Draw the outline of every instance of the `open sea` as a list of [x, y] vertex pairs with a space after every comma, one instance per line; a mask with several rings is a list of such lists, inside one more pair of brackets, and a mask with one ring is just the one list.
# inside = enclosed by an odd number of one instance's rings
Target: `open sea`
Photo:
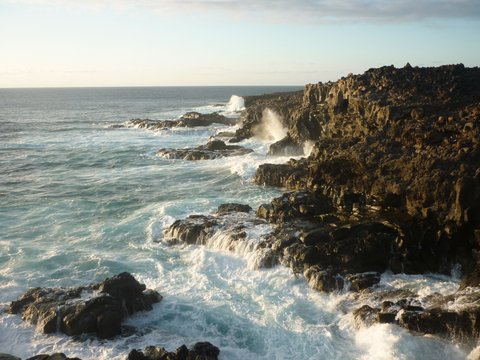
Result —
[[[147, 87], [141, 88], [18, 89], [0, 89], [0, 353], [8, 353], [25, 358], [41, 353], [63, 352], [69, 356], [89, 360], [125, 359], [129, 351], [151, 345], [162, 346], [171, 351], [183, 344], [189, 346], [198, 341], [209, 341], [221, 349], [220, 358], [226, 360], [265, 359], [455, 359], [476, 358], [476, 352], [434, 337], [414, 335], [394, 325], [382, 324], [359, 329], [348, 312], [368, 302], [349, 293], [322, 294], [309, 288], [304, 279], [282, 266], [259, 270], [252, 266], [248, 247], [231, 252], [215, 241], [208, 246], [168, 246], [162, 242], [162, 230], [174, 221], [192, 214], [212, 213], [223, 202], [247, 203], [254, 208], [280, 194], [283, 190], [254, 185], [252, 178], [258, 165], [267, 162], [284, 163], [288, 158], [266, 156], [269, 143], [258, 140], [246, 140], [240, 144], [255, 151], [244, 156], [194, 162], [161, 158], [154, 155], [158, 149], [193, 147], [206, 143], [213, 134], [233, 129], [219, 125], [190, 129], [182, 128], [158, 131], [119, 126], [134, 118], [173, 120], [190, 110], [208, 113], [218, 111], [232, 117], [237, 116], [242, 104], [240, 96], [299, 89], [286, 87]], [[78, 286], [100, 281], [123, 271], [131, 272], [137, 279], [165, 296], [152, 312], [137, 313], [125, 322], [138, 330], [135, 334], [110, 340], [87, 339], [78, 341], [59, 333], [48, 335], [38, 333], [18, 316], [6, 313], [7, 305], [31, 287], [57, 287]], [[380, 285], [386, 289], [410, 289], [425, 294], [437, 292], [446, 294], [456, 290], [459, 281], [454, 277], [393, 275], [385, 272]], [[249, 229], [249, 241], [258, 241], [269, 229], [265, 225]]]

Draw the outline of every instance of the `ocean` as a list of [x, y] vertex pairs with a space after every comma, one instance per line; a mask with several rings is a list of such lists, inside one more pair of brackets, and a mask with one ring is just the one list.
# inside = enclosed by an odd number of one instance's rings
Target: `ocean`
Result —
[[[233, 128], [220, 125], [198, 128], [182, 128], [154, 131], [125, 126], [133, 118], [172, 120], [189, 111], [208, 113], [217, 111], [234, 118], [241, 107], [241, 96], [300, 89], [289, 87], [145, 87], [132, 88], [0, 89], [0, 353], [8, 353], [24, 358], [40, 353], [61, 352], [84, 359], [125, 359], [129, 351], [151, 345], [162, 346], [172, 351], [182, 344], [189, 346], [198, 341], [209, 341], [221, 349], [220, 359], [466, 359], [469, 351], [464, 347], [434, 337], [415, 335], [391, 324], [378, 324], [367, 328], [357, 327], [350, 311], [370, 301], [348, 292], [325, 294], [310, 289], [303, 278], [281, 265], [270, 269], [256, 269], [251, 263], [249, 247], [228, 252], [219, 242], [204, 246], [170, 246], [162, 242], [162, 230], [176, 220], [195, 214], [210, 214], [222, 203], [233, 202], [246, 203], [255, 208], [281, 194], [283, 190], [255, 185], [252, 181], [257, 166], [265, 162], [284, 163], [289, 157], [267, 157], [269, 142], [252, 139], [244, 141], [240, 145], [253, 149], [253, 153], [236, 157], [197, 161], [164, 159], [155, 155], [159, 148], [184, 148], [205, 144], [212, 135]], [[130, 272], [148, 287], [157, 290], [164, 298], [151, 312], [137, 313], [125, 322], [137, 329], [134, 334], [109, 340], [86, 337], [80, 341], [59, 333], [48, 335], [37, 333], [33, 326], [6, 312], [8, 305], [31, 287], [64, 287], [91, 284], [124, 271]], [[380, 286], [386, 289], [409, 289], [425, 294], [437, 292], [447, 294], [457, 290], [458, 278], [435, 275], [409, 276], [383, 273]], [[270, 229], [264, 225], [249, 229], [249, 241], [257, 241]]]

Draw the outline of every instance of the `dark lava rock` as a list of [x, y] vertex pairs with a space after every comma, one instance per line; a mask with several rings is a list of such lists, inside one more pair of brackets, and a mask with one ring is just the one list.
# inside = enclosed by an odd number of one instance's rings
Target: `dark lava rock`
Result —
[[[238, 246], [242, 246], [243, 251], [249, 251], [256, 254], [252, 258], [252, 267], [259, 268], [271, 267], [278, 263], [278, 256], [276, 252], [271, 249], [267, 241], [256, 238], [250, 239], [247, 235], [248, 229], [258, 225], [266, 225], [266, 222], [255, 217], [254, 215], [247, 212], [248, 209], [240, 205], [244, 211], [220, 211], [220, 213], [213, 215], [192, 215], [184, 219], [178, 220], [168, 227], [163, 232], [163, 242], [173, 245], [181, 243], [196, 245], [206, 245], [211, 246], [225, 250], [235, 251]], [[238, 208], [238, 204], [234, 204], [234, 208]]]
[[317, 194], [307, 190], [286, 193], [279, 197], [274, 199], [270, 204], [261, 205], [257, 212], [257, 216], [268, 220], [275, 223], [282, 223], [291, 220], [301, 218], [311, 218], [317, 215], [324, 214], [332, 211], [333, 209], [330, 199], [325, 196]]
[[[272, 153], [281, 153], [283, 148], [313, 140], [315, 146], [307, 159], [291, 160], [285, 164], [264, 164], [258, 168], [255, 180], [258, 184], [283, 187], [294, 190], [307, 189], [318, 195], [326, 196], [336, 210], [332, 213], [371, 217], [375, 211], [379, 222], [387, 222], [399, 230], [401, 236], [393, 245], [389, 266], [393, 272], [417, 273], [432, 272], [449, 273], [454, 264], [459, 263], [466, 273], [479, 266], [475, 254], [480, 248], [480, 68], [467, 68], [460, 64], [428, 68], [411, 67], [397, 68], [390, 66], [370, 70], [360, 75], [350, 75], [332, 83], [309, 84], [305, 86], [302, 99], [296, 94], [285, 95], [283, 100], [276, 102], [276, 97], [252, 99], [244, 115], [251, 121], [244, 121], [244, 128], [237, 132], [248, 135], [266, 107], [281, 113], [288, 130], [287, 138], [271, 147]], [[262, 209], [261, 215], [267, 215], [269, 209]]]
[[121, 273], [100, 283], [89, 286], [65, 289], [61, 288], [34, 288], [27, 291], [19, 300], [13, 301], [10, 305], [9, 312], [15, 314], [21, 314], [23, 320], [36, 325], [37, 329], [44, 333], [51, 333], [59, 331], [71, 336], [86, 333], [94, 333], [101, 338], [110, 338], [121, 333], [121, 322], [127, 316], [139, 311], [151, 310], [153, 304], [159, 302], [162, 298], [156, 291], [146, 290], [145, 285], [139, 283], [130, 273]]
[[76, 357], [74, 358], [67, 357], [65, 354], [61, 353], [54, 353], [56, 354], [48, 355], [42, 354], [34, 356], [30, 358], [26, 359], [27, 360], [80, 360], [80, 359]]
[[355, 322], [359, 325], [363, 325], [370, 326], [377, 322], [377, 316], [379, 312], [379, 309], [373, 308], [369, 305], [365, 305], [353, 311], [353, 314]]
[[480, 288], [470, 288], [445, 296], [438, 294], [421, 298], [417, 295], [413, 298], [400, 298], [393, 296], [392, 301], [383, 301], [380, 306], [373, 307], [366, 304], [353, 312], [358, 325], [371, 325], [375, 323], [393, 323], [417, 333], [437, 335], [470, 345], [476, 345], [477, 341], [480, 336]]
[[249, 205], [234, 203], [226, 203], [228, 204], [223, 204], [218, 207], [216, 214], [218, 215], [222, 215], [233, 212], [241, 212], [248, 213], [253, 210], [252, 209]]
[[16, 357], [12, 355], [1, 353], [0, 354], [0, 360], [21, 360], [21, 358]]
[[254, 150], [235, 145], [226, 145], [222, 140], [211, 140], [206, 144], [195, 148], [179, 149], [162, 149], [158, 150], [157, 155], [158, 156], [170, 159], [199, 160], [205, 160], [223, 157], [236, 156], [244, 155], [252, 152]]
[[[51, 355], [43, 354], [37, 355], [30, 357], [25, 360], [82, 360], [78, 358], [77, 357], [73, 358], [71, 358], [62, 353], [56, 353]], [[0, 354], [0, 360], [23, 360], [20, 358], [12, 355], [6, 354]]]
[[371, 287], [379, 283], [381, 277], [378, 272], [367, 272], [365, 273], [359, 273], [347, 276], [346, 278], [350, 285], [350, 290], [357, 292]]
[[219, 348], [208, 342], [197, 342], [190, 350], [184, 345], [180, 346], [175, 352], [169, 352], [162, 347], [149, 346], [145, 348], [143, 352], [138, 350], [133, 350], [128, 354], [127, 360], [217, 360], [220, 353]]
[[290, 135], [287, 135], [286, 137], [276, 142], [269, 147], [268, 155], [281, 156], [299, 156], [304, 155], [304, 149], [303, 145], [296, 142], [292, 139]]
[[176, 127], [192, 127], [209, 126], [213, 124], [234, 125], [239, 121], [236, 119], [228, 118], [217, 113], [207, 114], [203, 114], [196, 112], [190, 112], [185, 114], [180, 118], [176, 120], [170, 120], [158, 121], [146, 119], [133, 119], [128, 121], [127, 126], [151, 130], [161, 130]]

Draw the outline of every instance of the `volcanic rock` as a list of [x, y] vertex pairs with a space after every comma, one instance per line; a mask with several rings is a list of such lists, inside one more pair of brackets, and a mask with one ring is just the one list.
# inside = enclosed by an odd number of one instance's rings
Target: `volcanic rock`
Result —
[[217, 360], [220, 353], [220, 350], [215, 346], [208, 342], [197, 342], [190, 350], [184, 345], [180, 346], [175, 352], [169, 352], [162, 347], [149, 346], [144, 349], [143, 352], [138, 350], [133, 350], [128, 354], [127, 360]]
[[15, 314], [21, 314], [23, 320], [36, 325], [37, 330], [47, 334], [59, 331], [71, 336], [86, 333], [93, 333], [102, 338], [110, 338], [121, 333], [121, 323], [124, 318], [138, 311], [151, 310], [153, 304], [158, 302], [163, 298], [155, 291], [146, 289], [145, 285], [139, 283], [130, 273], [121, 273], [100, 283], [84, 287], [70, 288], [34, 288], [27, 291], [19, 300], [13, 301], [10, 305], [9, 312]]
[[215, 112], [210, 114], [203, 114], [196, 112], [188, 112], [178, 119], [176, 120], [167, 120], [159, 121], [147, 119], [132, 119], [127, 122], [127, 127], [134, 127], [151, 130], [161, 130], [176, 127], [188, 127], [188, 128], [204, 126], [209, 126], [213, 124], [219, 124], [231, 126], [237, 123], [239, 119], [228, 118]]
[[253, 152], [253, 150], [235, 145], [226, 145], [222, 140], [211, 140], [206, 144], [195, 148], [179, 149], [160, 149], [157, 153], [158, 156], [170, 159], [199, 160], [205, 160], [223, 157], [236, 156], [244, 155]]

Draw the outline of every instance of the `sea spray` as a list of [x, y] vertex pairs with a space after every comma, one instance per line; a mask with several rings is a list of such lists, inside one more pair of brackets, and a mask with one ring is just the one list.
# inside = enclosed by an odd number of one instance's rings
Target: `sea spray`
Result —
[[278, 141], [284, 138], [287, 134], [287, 128], [285, 127], [279, 114], [272, 110], [268, 108], [263, 111], [261, 123], [253, 129], [255, 136], [260, 139], [265, 141], [274, 142]]
[[245, 102], [244, 98], [236, 95], [232, 95], [229, 100], [229, 101], [226, 106], [226, 112], [232, 113], [237, 112], [239, 112], [245, 109]]
[[[105, 341], [87, 337], [83, 343], [62, 334], [48, 335], [38, 333], [17, 316], [0, 311], [0, 350], [26, 359], [34, 354], [60, 352], [86, 360], [124, 360], [129, 350], [158, 344], [172, 351], [182, 344], [190, 345], [200, 340], [210, 341], [221, 348], [221, 358], [230, 360], [311, 359], [377, 359], [383, 356], [374, 352], [371, 344], [350, 325], [342, 327], [344, 315], [364, 303], [352, 303], [353, 294], [323, 294], [311, 290], [302, 276], [294, 276], [291, 270], [282, 266], [258, 270], [250, 266], [248, 256], [258, 256], [251, 248], [237, 246], [234, 252], [203, 246], [167, 246], [159, 241], [163, 229], [174, 221], [190, 215], [210, 213], [224, 202], [243, 202], [254, 208], [283, 193], [281, 189], [255, 186], [250, 180], [258, 163], [266, 162], [283, 163], [288, 158], [265, 158], [266, 144], [254, 139], [243, 141], [256, 153], [244, 157], [219, 159], [197, 163], [166, 160], [153, 155], [161, 147], [183, 148], [204, 144], [220, 127], [214, 126], [200, 130], [186, 129], [158, 132], [103, 126], [120, 123], [131, 118], [174, 119], [191, 110], [224, 111], [222, 107], [213, 104], [225, 103], [232, 93], [260, 94], [283, 89], [167, 88], [116, 89], [3, 90], [7, 97], [0, 97], [0, 125], [14, 127], [15, 133], [1, 142], [4, 170], [0, 175], [3, 186], [0, 218], [2, 237], [0, 244], [0, 309], [4, 309], [30, 287], [41, 286], [57, 287], [86, 285], [122, 271], [131, 272], [150, 288], [157, 289], [165, 298], [152, 312], [135, 314], [125, 322], [137, 329], [133, 335]], [[465, 359], [466, 355], [455, 345], [430, 337], [418, 336], [391, 325], [375, 328], [370, 333], [371, 340], [387, 342], [392, 333], [400, 338], [384, 349], [395, 359]], [[448, 292], [459, 284], [440, 277], [383, 274], [380, 287]], [[261, 237], [261, 233], [246, 235], [253, 242]], [[471, 360], [480, 353], [479, 349], [472, 351]]]
[[306, 142], [305, 140], [303, 147], [304, 154], [307, 158], [311, 153], [312, 151], [314, 146], [314, 142], [309, 140], [307, 140]]

